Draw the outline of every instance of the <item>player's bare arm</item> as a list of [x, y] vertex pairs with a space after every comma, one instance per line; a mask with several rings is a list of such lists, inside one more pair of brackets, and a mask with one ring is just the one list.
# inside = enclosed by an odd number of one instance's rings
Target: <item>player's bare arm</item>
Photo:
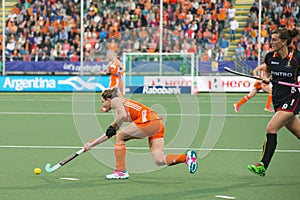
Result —
[[123, 104], [124, 100], [124, 99], [120, 97], [116, 97], [111, 100], [111, 108], [115, 110], [116, 112], [116, 116], [115, 120], [111, 123], [111, 126], [115, 128], [117, 130], [120, 126], [121, 128], [122, 123], [126, 121], [127, 119], [127, 114]]
[[256, 67], [253, 71], [253, 75], [255, 76], [259, 76], [258, 72], [262, 71], [260, 70], [266, 71], [266, 64], [264, 63]]

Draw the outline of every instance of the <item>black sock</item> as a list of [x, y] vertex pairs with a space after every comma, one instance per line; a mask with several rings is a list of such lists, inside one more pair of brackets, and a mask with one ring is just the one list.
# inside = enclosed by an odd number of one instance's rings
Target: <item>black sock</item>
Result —
[[264, 163], [265, 169], [267, 169], [274, 153], [276, 148], [277, 142], [277, 134], [275, 133], [276, 134], [271, 133], [267, 133], [266, 135], [266, 139], [263, 148], [262, 157], [261, 162]]

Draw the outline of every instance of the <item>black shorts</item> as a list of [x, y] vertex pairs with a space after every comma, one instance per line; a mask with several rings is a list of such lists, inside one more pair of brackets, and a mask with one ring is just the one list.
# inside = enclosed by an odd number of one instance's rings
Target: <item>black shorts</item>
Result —
[[299, 114], [300, 106], [300, 100], [299, 95], [292, 95], [294, 96], [289, 96], [291, 97], [286, 100], [288, 101], [283, 102], [273, 103], [275, 111], [275, 112], [278, 111], [293, 112], [295, 114]]

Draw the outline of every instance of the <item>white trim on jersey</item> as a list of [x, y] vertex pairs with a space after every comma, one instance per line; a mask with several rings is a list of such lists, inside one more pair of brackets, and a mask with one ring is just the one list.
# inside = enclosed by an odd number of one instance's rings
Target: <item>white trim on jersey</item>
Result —
[[129, 101], [125, 101], [124, 105], [128, 107], [132, 108], [138, 111], [141, 111], [142, 107], [136, 104]]

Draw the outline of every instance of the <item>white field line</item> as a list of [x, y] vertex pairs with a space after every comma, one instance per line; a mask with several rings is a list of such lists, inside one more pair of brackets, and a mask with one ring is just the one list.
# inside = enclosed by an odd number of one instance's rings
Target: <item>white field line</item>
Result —
[[[179, 103], [177, 102], [186, 103], [231, 103], [237, 102], [234, 100], [228, 99], [224, 102], [224, 101], [222, 98], [221, 100], [215, 99], [212, 100], [205, 98], [201, 99], [194, 100], [184, 99], [175, 99], [177, 100], [171, 99], [170, 100], [164, 99], [159, 100], [144, 99], [142, 100], [138, 99], [138, 100], [143, 102], [168, 103]], [[0, 98], [0, 102], [55, 102], [59, 103], [72, 102], [92, 102], [101, 103], [100, 100], [88, 99], [74, 99], [76, 100], [70, 99], [6, 99]], [[249, 102], [249, 103], [254, 104], [258, 104], [265, 103], [266, 101], [262, 99], [263, 100], [257, 100]]]
[[236, 197], [231, 196], [219, 195], [214, 196], [217, 198], [230, 199], [236, 199]]
[[80, 180], [76, 178], [70, 178], [64, 177], [59, 179], [63, 180], [76, 181]]
[[[169, 113], [171, 114], [159, 114], [162, 116], [172, 116], [179, 117], [177, 116], [190, 117], [225, 117], [223, 116], [230, 117], [270, 117], [273, 115], [271, 114], [247, 114], [199, 114], [195, 114], [177, 113], [173, 114]], [[0, 112], [0, 115], [113, 115], [110, 113], [82, 113], [64, 112]]]
[[[0, 145], [0, 149], [3, 148], [11, 148], [30, 149], [79, 149], [83, 147], [81, 146], [32, 146], [12, 145]], [[193, 148], [194, 150], [201, 151], [208, 151], [206, 150], [215, 151], [220, 151], [239, 152], [261, 152], [261, 149], [245, 149], [231, 148], [233, 149], [227, 148], [217, 148], [213, 149], [203, 148]], [[300, 148], [299, 150], [295, 149], [296, 150], [276, 150], [276, 152], [285, 153], [300, 153]], [[129, 150], [149, 150], [149, 148], [147, 147], [125, 147]], [[185, 150], [188, 148], [170, 148], [166, 147], [165, 150], [177, 150], [175, 151], [181, 150]], [[92, 149], [101, 149], [99, 150], [113, 149], [113, 147], [95, 147]]]
[[[55, 102], [59, 103], [70, 102], [99, 102], [100, 104], [100, 94], [99, 96], [95, 95], [97, 96], [88, 96], [84, 97], [84, 96], [80, 97], [76, 96], [72, 97], [73, 96], [65, 97], [50, 97], [52, 96], [44, 97], [38, 97], [36, 96], [32, 98], [29, 97], [19, 98], [15, 96], [0, 96], [0, 102]], [[158, 100], [156, 99], [152, 99], [140, 97], [138, 97], [140, 96], [132, 98], [139, 101], [146, 102], [150, 102], [173, 103], [184, 102], [189, 103], [187, 102], [212, 103], [224, 103], [224, 99], [223, 97], [225, 96], [220, 96], [220, 98], [216, 96], [210, 97], [211, 96], [187, 97], [182, 97], [182, 96], [178, 98], [171, 96], [173, 97], [166, 97]], [[259, 96], [249, 102], [249, 103], [254, 104], [261, 103], [265, 103], [265, 96]], [[232, 103], [236, 101], [236, 97], [226, 96], [226, 100], [225, 102], [230, 103]], [[238, 95], [241, 96], [241, 94]]]

